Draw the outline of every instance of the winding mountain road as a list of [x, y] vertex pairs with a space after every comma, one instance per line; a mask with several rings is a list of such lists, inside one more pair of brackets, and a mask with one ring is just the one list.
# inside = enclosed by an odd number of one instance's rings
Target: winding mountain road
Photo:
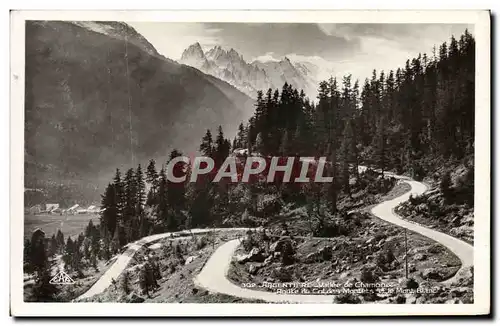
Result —
[[161, 233], [145, 237], [132, 243], [126, 244], [126, 250], [118, 256], [113, 264], [97, 281], [91, 288], [74, 300], [74, 301], [78, 301], [89, 298], [93, 296], [101, 293], [106, 290], [109, 286], [113, 284], [113, 280], [117, 280], [121, 273], [125, 270], [137, 251], [148, 244], [166, 238], [178, 238], [198, 234], [202, 234], [217, 231], [226, 230], [230, 231], [247, 230], [247, 228], [236, 228], [226, 229], [213, 228], [211, 229], [193, 229], [185, 231]]
[[[279, 294], [240, 287], [228, 280], [227, 276], [232, 258], [241, 240], [236, 238], [219, 246], [206, 263], [202, 270], [194, 279], [195, 284], [212, 292], [220, 293], [236, 297], [271, 302], [316, 303], [332, 303], [334, 295]], [[465, 242], [440, 232], [404, 220], [394, 213], [395, 207], [409, 199], [410, 195], [421, 195], [427, 191], [427, 185], [413, 180], [407, 177], [395, 175], [391, 173], [384, 173], [398, 179], [402, 182], [409, 184], [412, 189], [408, 192], [396, 198], [380, 203], [372, 209], [372, 213], [381, 219], [425, 236], [445, 246], [457, 256], [462, 262], [461, 270], [473, 265], [473, 247]], [[166, 233], [149, 236], [128, 245], [126, 251], [119, 256], [114, 263], [88, 291], [75, 300], [79, 300], [91, 297], [102, 292], [115, 281], [127, 266], [135, 253], [143, 246], [167, 237], [185, 235], [186, 231], [179, 233]], [[247, 230], [247, 228], [233, 228], [229, 229], [193, 229], [190, 233], [197, 234], [216, 231], [224, 231]], [[458, 274], [442, 283], [450, 283], [457, 279]]]
[[385, 173], [410, 185], [412, 190], [394, 199], [383, 202], [372, 209], [372, 213], [381, 219], [420, 234], [433, 240], [446, 247], [460, 259], [462, 264], [461, 268], [454, 276], [442, 283], [452, 283], [459, 277], [461, 270], [464, 270], [474, 264], [473, 257], [474, 248], [469, 244], [461, 240], [430, 228], [401, 219], [394, 211], [395, 207], [401, 203], [409, 200], [410, 195], [419, 195], [425, 193], [427, 190], [427, 186], [420, 182], [412, 180], [407, 177], [395, 175], [391, 173]]
[[[113, 264], [97, 281], [88, 291], [78, 297], [75, 301], [79, 301], [101, 293], [109, 287], [113, 282], [113, 280], [117, 280], [121, 273], [124, 271], [135, 254], [139, 249], [148, 244], [164, 238], [173, 237], [178, 237], [184, 235], [189, 234], [189, 231], [184, 231], [182, 232], [170, 232], [152, 235], [143, 238], [127, 245], [125, 251], [117, 257]], [[192, 229], [191, 234], [198, 234], [210, 232], [210, 230], [204, 229]]]
[[[311, 295], [289, 294], [279, 294], [249, 289], [240, 287], [232, 283], [227, 279], [227, 275], [232, 257], [239, 244], [240, 240], [236, 239], [228, 242], [219, 247], [211, 256], [200, 273], [195, 279], [196, 284], [210, 291], [248, 299], [257, 299], [272, 302], [317, 303], [332, 303], [334, 296], [330, 295]], [[411, 186], [411, 190], [404, 194], [391, 200], [385, 201], [376, 206], [372, 209], [372, 213], [378, 217], [386, 221], [423, 235], [441, 244], [458, 256], [462, 263], [461, 270], [473, 265], [473, 247], [465, 242], [445, 234], [404, 220], [394, 213], [395, 207], [409, 199], [410, 195], [421, 195], [427, 191], [426, 185], [403, 176], [398, 176], [387, 172], [386, 175], [399, 179], [403, 182], [407, 183]], [[449, 283], [453, 282], [459, 273], [454, 276], [443, 283]]]

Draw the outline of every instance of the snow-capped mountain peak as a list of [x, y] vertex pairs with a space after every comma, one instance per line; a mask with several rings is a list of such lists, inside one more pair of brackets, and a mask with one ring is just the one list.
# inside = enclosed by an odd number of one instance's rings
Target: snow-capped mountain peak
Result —
[[201, 45], [197, 42], [186, 49], [183, 53], [180, 62], [194, 67], [208, 74], [212, 75], [229, 83], [244, 92], [250, 96], [255, 98], [258, 90], [265, 91], [270, 88], [275, 89], [281, 89], [284, 83], [286, 82], [299, 89], [303, 89], [310, 98], [314, 98], [318, 81], [315, 77], [311, 64], [305, 64], [294, 62], [287, 56], [279, 60], [263, 61], [255, 60], [250, 63], [244, 60], [243, 56], [233, 48], [226, 50], [219, 45], [217, 45], [205, 52], [203, 52]]
[[191, 45], [183, 52], [182, 57], [189, 57], [193, 56], [198, 57], [204, 57], [204, 54], [200, 44], [198, 43], [200, 42], [197, 42]]
[[207, 65], [207, 60], [203, 51], [200, 44], [196, 42], [183, 51], [181, 58], [181, 62], [195, 67], [200, 67], [206, 65]]
[[225, 56], [226, 52], [220, 46], [216, 46], [208, 51], [207, 50], [206, 57], [209, 59], [214, 60], [222, 56]]

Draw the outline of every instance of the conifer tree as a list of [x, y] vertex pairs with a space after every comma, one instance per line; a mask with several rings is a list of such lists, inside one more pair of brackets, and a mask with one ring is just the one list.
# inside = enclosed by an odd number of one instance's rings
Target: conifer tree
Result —
[[386, 133], [386, 125], [385, 120], [382, 116], [379, 121], [377, 127], [377, 132], [374, 139], [375, 158], [375, 162], [377, 166], [381, 171], [382, 175], [386, 167], [387, 157], [386, 159], [387, 152], [386, 154], [387, 149], [386, 140], [387, 142]]
[[30, 261], [34, 270], [38, 274], [36, 275], [41, 275], [46, 266], [47, 262], [47, 255], [45, 241], [45, 233], [39, 229], [36, 229], [32, 234], [30, 244]]
[[157, 193], [158, 189], [158, 177], [159, 179], [158, 173], [156, 170], [156, 163], [154, 159], [151, 159], [147, 167], [146, 174], [146, 182], [149, 184], [150, 188], [147, 195], [146, 205], [149, 206], [155, 205], [157, 203], [156, 198]]
[[122, 277], [121, 287], [123, 292], [128, 295], [131, 291], [130, 276], [129, 272], [126, 270], [125, 270]]
[[343, 138], [340, 150], [341, 161], [340, 159], [341, 167], [341, 176], [340, 176], [342, 187], [347, 194], [351, 195], [349, 181], [350, 177], [349, 166], [352, 164], [355, 170], [358, 171], [358, 164], [356, 142], [353, 131], [352, 126], [351, 120], [346, 120], [345, 127], [343, 133], [344, 138]]
[[85, 237], [89, 238], [93, 236], [94, 232], [94, 226], [92, 221], [91, 219], [85, 229]]
[[[186, 203], [186, 182], [173, 182], [167, 179], [167, 202], [169, 207], [171, 207], [178, 220], [182, 219], [181, 218], [181, 210], [185, 209]], [[173, 168], [172, 174], [176, 177], [181, 177], [186, 175], [187, 171], [187, 164], [184, 162], [178, 162]], [[175, 149], [170, 153], [169, 161], [176, 157], [182, 156], [181, 152]], [[177, 221], [177, 225], [181, 225], [183, 223], [181, 221]]]
[[[137, 198], [137, 193], [138, 189], [137, 180], [133, 169], [131, 168], [127, 170], [127, 171], [123, 181], [125, 188], [125, 204], [123, 214], [123, 231], [125, 231], [125, 243], [127, 243], [136, 239], [138, 231], [138, 218], [136, 212], [137, 207], [138, 203]], [[122, 241], [120, 245], [124, 244]]]
[[136, 170], [135, 176], [136, 180], [137, 192], [137, 201], [136, 212], [137, 216], [142, 216], [146, 197], [146, 185], [144, 180], [144, 176], [142, 170], [141, 165], [139, 164]]
[[215, 166], [216, 168], [220, 167], [229, 154], [230, 150], [230, 146], [228, 141], [224, 138], [224, 134], [221, 126], [219, 126], [217, 136], [215, 142], [213, 157], [215, 162]]
[[239, 146], [238, 140], [235, 136], [235, 138], [233, 138], [232, 146], [233, 150], [239, 148], [241, 148], [241, 146]]
[[283, 133], [282, 139], [281, 139], [279, 152], [282, 157], [284, 157], [288, 156], [289, 153], [290, 155], [290, 150], [289, 141], [288, 132], [286, 129]]
[[53, 256], [57, 253], [59, 249], [57, 241], [55, 235], [53, 234], [50, 240], [49, 247], [49, 256]]
[[[162, 195], [160, 203], [161, 216], [167, 230], [172, 231], [177, 230], [183, 223], [183, 215], [182, 211], [186, 206], [186, 199], [185, 195], [186, 189], [186, 182], [173, 182], [166, 179], [166, 171], [162, 171], [160, 179], [161, 188], [160, 192]], [[187, 171], [186, 163], [182, 162], [178, 162], [172, 168], [171, 173], [176, 177], [181, 177], [186, 175]], [[182, 153], [175, 149], [170, 154], [169, 161], [177, 157], [182, 156]]]
[[148, 298], [150, 295], [149, 293], [151, 289], [151, 286], [150, 281], [148, 276], [148, 272], [145, 266], [140, 270], [139, 277], [139, 285], [142, 291], [142, 293], [147, 295]]
[[[255, 121], [255, 125], [256, 131], [257, 133], [263, 130], [263, 122], [265, 114], [266, 108], [266, 103], [263, 98], [263, 92], [259, 90], [257, 93], [257, 98], [255, 106], [256, 108], [254, 117]], [[273, 90], [269, 89], [268, 93], [272, 91]]]
[[92, 254], [91, 247], [91, 241], [89, 237], [85, 237], [84, 241], [83, 242], [83, 257], [84, 255], [85, 259], [90, 260], [91, 254]]
[[449, 171], [445, 172], [440, 182], [440, 189], [442, 193], [445, 200], [448, 202], [451, 196], [451, 188], [452, 184], [451, 175]]
[[23, 268], [25, 273], [31, 273], [33, 270], [33, 265], [31, 261], [31, 243], [30, 239], [26, 238], [25, 240], [24, 238], [23, 257], [23, 261], [24, 263]]
[[168, 231], [173, 231], [175, 228], [174, 221], [169, 213], [168, 192], [168, 184], [167, 179], [166, 172], [164, 168], [160, 169], [159, 178], [158, 203], [157, 212], [157, 216], [160, 224]]
[[36, 274], [35, 277], [35, 284], [33, 288], [33, 301], [46, 302], [52, 301], [56, 290], [54, 285], [50, 284], [51, 275], [50, 274], [50, 267], [48, 263], [48, 259], [45, 244], [45, 233], [39, 229], [33, 232], [29, 247], [30, 251], [30, 258], [29, 260]]
[[99, 252], [101, 257], [105, 260], [107, 260], [111, 258], [112, 249], [114, 249], [111, 246], [111, 238], [109, 237], [104, 237], [103, 239], [103, 243], [102, 247], [99, 247], [100, 251]]
[[[117, 194], [118, 187], [114, 184], [110, 184], [106, 187], [104, 195], [101, 196], [101, 204], [100, 223], [105, 233], [105, 237], [109, 237], [111, 238], [114, 234], [117, 226], [120, 221], [120, 216], [119, 212], [121, 204], [117, 201], [121, 195]], [[63, 236], [62, 238], [63, 242], [64, 240]], [[59, 233], [58, 236], [59, 239]]]
[[205, 135], [202, 139], [202, 142], [199, 149], [202, 154], [207, 157], [212, 157], [213, 155], [214, 148], [213, 147], [213, 141], [211, 132], [207, 128], [207, 131]]
[[249, 156], [251, 153], [256, 140], [257, 132], [255, 120], [255, 116], [252, 116], [249, 120], [249, 122], [247, 128], [247, 149]]
[[264, 151], [264, 143], [262, 133], [259, 133], [257, 136], [255, 143], [255, 150], [259, 153], [265, 152]]
[[117, 222], [122, 223], [125, 206], [125, 187], [122, 179], [120, 170], [116, 169], [115, 177], [114, 177], [112, 185], [113, 185], [114, 189], [114, 196], [115, 198], [113, 200], [116, 205]]
[[247, 140], [248, 136], [247, 135], [247, 131], [243, 123], [240, 123], [238, 130], [237, 137], [236, 135], [234, 146], [233, 144], [233, 149], [242, 148], [246, 148], [247, 146]]
[[62, 252], [64, 248], [65, 243], [64, 236], [61, 230], [59, 228], [56, 235], [56, 240], [58, 245], [59, 251], [60, 252]]
[[74, 259], [75, 251], [76, 247], [71, 238], [72, 237], [68, 237], [67, 240], [65, 247], [63, 256], [63, 260], [66, 266], [72, 268], [74, 264]]
[[204, 226], [208, 226], [212, 224], [212, 210], [214, 206], [214, 197], [213, 184], [205, 179], [202, 179], [195, 183], [188, 197], [190, 198], [189, 211], [190, 218], [190, 228]]
[[33, 301], [40, 302], [50, 302], [55, 301], [55, 297], [58, 290], [55, 285], [51, 284], [50, 281], [52, 277], [50, 273], [50, 267], [46, 264], [40, 272], [35, 281], [32, 292]]
[[114, 232], [112, 240], [110, 245], [111, 249], [111, 254], [116, 254], [120, 249], [122, 245], [121, 241], [120, 240], [120, 228], [123, 228], [121, 227], [117, 227]]

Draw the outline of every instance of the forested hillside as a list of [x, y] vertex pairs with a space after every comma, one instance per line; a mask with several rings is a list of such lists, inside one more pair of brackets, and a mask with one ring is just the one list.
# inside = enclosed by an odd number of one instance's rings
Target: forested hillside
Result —
[[[474, 50], [474, 37], [466, 31], [458, 40], [452, 37], [449, 43], [444, 43], [431, 55], [424, 54], [406, 61], [405, 68], [387, 72], [374, 70], [371, 79], [366, 79], [362, 85], [350, 75], [338, 80], [333, 78], [319, 84], [318, 104], [312, 105], [302, 94], [285, 84], [281, 92], [269, 89], [265, 95], [260, 93], [256, 106], [256, 113], [247, 126], [250, 147], [264, 154], [292, 154], [316, 156], [329, 155], [332, 160], [373, 163], [383, 169], [394, 169], [399, 172], [413, 171], [423, 175], [434, 170], [439, 160], [462, 159], [474, 153]], [[246, 146], [244, 138], [240, 137], [237, 144]]]
[[25, 171], [25, 187], [40, 189], [44, 191], [26, 193], [25, 201], [28, 206], [54, 201], [65, 207], [78, 203], [82, 205], [96, 201], [116, 167], [145, 163], [151, 158], [167, 159], [169, 152], [176, 147], [195, 152], [198, 140], [204, 134], [204, 128], [215, 128], [220, 124], [235, 132], [238, 122], [251, 116], [252, 100], [230, 85], [191, 67], [181, 65], [158, 54], [152, 45], [126, 23], [110, 22], [88, 22], [30, 21], [26, 27]]
[[[331, 238], [343, 236], [349, 239], [368, 236], [364, 224], [376, 231], [368, 215], [353, 211], [375, 203], [392, 189], [396, 193], [403, 190], [394, 188], [396, 181], [372, 170], [359, 174], [358, 165], [371, 165], [384, 171], [390, 170], [440, 185], [431, 197], [410, 198], [409, 204], [400, 208], [401, 212], [411, 214], [415, 207], [430, 220], [431, 226], [471, 242], [470, 233], [463, 230], [462, 223], [473, 224], [474, 169], [473, 165], [474, 141], [475, 40], [466, 30], [458, 40], [453, 37], [430, 55], [423, 54], [406, 62], [405, 68], [387, 72], [374, 70], [372, 77], [361, 84], [350, 75], [338, 80], [334, 78], [320, 83], [318, 101], [312, 101], [302, 92], [285, 83], [281, 90], [259, 91], [254, 114], [247, 122], [241, 122], [237, 136], [230, 142], [220, 125], [214, 136], [209, 128], [201, 139], [199, 153], [214, 159], [216, 170], [235, 149], [245, 149], [237, 160], [243, 164], [249, 155], [266, 156], [292, 156], [329, 157], [326, 174], [333, 177], [332, 183], [283, 183], [278, 179], [273, 182], [231, 182], [227, 180], [212, 183], [212, 174], [206, 174], [196, 182], [175, 183], [168, 180], [164, 162], [157, 164], [152, 158], [145, 170], [142, 165], [131, 167], [124, 173], [118, 169], [102, 195], [100, 226], [89, 225], [87, 234], [79, 240], [89, 243], [86, 250], [65, 248], [66, 258], [87, 256], [72, 267], [74, 272], [116, 254], [122, 246], [149, 234], [210, 226], [260, 226], [288, 233], [294, 224], [304, 226], [297, 234]], [[189, 166], [179, 162], [172, 173], [178, 177], [189, 173]], [[397, 268], [392, 257], [388, 263], [383, 259], [381, 265], [389, 270]], [[170, 159], [184, 154], [178, 150], [172, 150]], [[388, 235], [377, 234], [378, 241]], [[456, 175], [458, 165], [463, 173]], [[392, 253], [389, 247], [383, 257]], [[100, 243], [90, 251], [93, 243]]]

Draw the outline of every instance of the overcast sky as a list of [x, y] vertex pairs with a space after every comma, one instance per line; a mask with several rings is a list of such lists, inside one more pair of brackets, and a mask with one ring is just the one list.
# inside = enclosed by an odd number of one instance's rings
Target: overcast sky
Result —
[[293, 59], [306, 59], [317, 62], [328, 61], [338, 74], [352, 73], [355, 78], [363, 79], [371, 74], [371, 69], [388, 70], [403, 66], [406, 60], [424, 52], [431, 53], [433, 46], [448, 40], [453, 34], [458, 38], [467, 27], [472, 32], [472, 27], [465, 25], [437, 24], [295, 24], [273, 23], [183, 23], [132, 22], [131, 25], [151, 42], [160, 53], [169, 58], [178, 60], [184, 49], [198, 41], [205, 50], [219, 44], [226, 49], [235, 48], [248, 62], [257, 59], [279, 59], [286, 55]]

